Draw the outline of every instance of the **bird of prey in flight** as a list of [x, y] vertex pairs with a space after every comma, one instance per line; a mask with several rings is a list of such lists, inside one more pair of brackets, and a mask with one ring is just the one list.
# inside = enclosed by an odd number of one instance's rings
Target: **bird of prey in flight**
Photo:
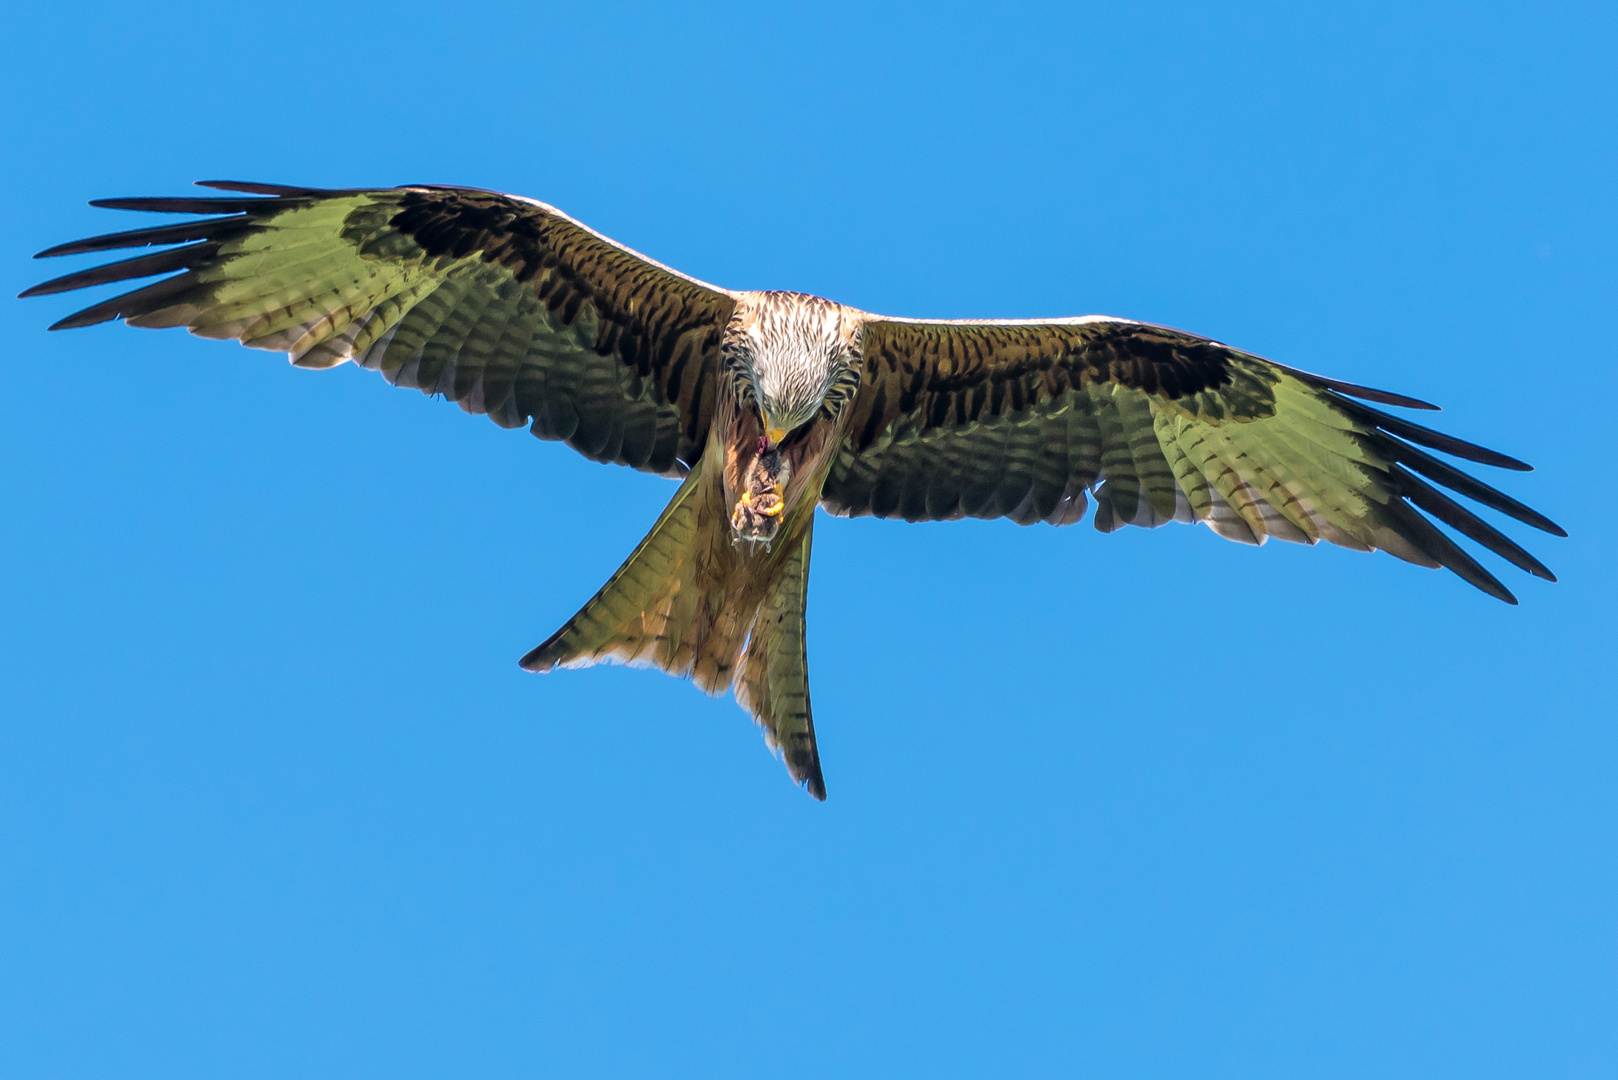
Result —
[[875, 315], [803, 293], [719, 289], [654, 262], [538, 201], [475, 189], [431, 185], [339, 190], [211, 181], [229, 196], [97, 200], [100, 207], [202, 216], [60, 245], [41, 257], [152, 247], [157, 250], [41, 283], [24, 297], [169, 274], [59, 320], [54, 330], [120, 319], [139, 327], [175, 327], [288, 355], [295, 366], [324, 370], [349, 361], [507, 426], [566, 443], [587, 457], [683, 480], [650, 532], [595, 597], [520, 663], [531, 672], [608, 661], [654, 666], [717, 695], [731, 688], [799, 783], [823, 800], [825, 790], [811, 716], [805, 643], [805, 604], [815, 510], [918, 521], [978, 517], [1067, 525], [1081, 519], [1091, 501], [1097, 530], [1191, 521], [1240, 543], [1323, 541], [1449, 570], [1490, 595], [1514, 604], [1512, 593], [1433, 522], [1434, 518], [1533, 575], [1554, 581], [1547, 567], [1440, 487], [1555, 535], [1566, 534], [1549, 519], [1429, 452], [1514, 470], [1528, 465], [1366, 404], [1432, 410], [1419, 400], [1314, 375], [1175, 329], [1101, 315], [1039, 320], [923, 320]]

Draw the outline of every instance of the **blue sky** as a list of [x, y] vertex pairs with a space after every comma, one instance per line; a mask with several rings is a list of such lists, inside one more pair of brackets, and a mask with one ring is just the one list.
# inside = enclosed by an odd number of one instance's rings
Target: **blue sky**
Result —
[[722, 285], [810, 290], [870, 310], [917, 316], [1124, 315], [1189, 328], [1300, 367], [1441, 402], [1440, 427], [1534, 462], [1537, 473], [1489, 477], [1567, 527], [1567, 541], [1509, 527], [1560, 574], [1550, 586], [1491, 561], [1523, 603], [1509, 609], [1446, 574], [1332, 549], [1242, 548], [1194, 528], [1125, 531], [827, 520], [816, 530], [809, 647], [828, 803], [797, 792], [737, 707], [655, 673], [612, 669], [525, 676], [514, 663], [589, 597], [650, 525], [673, 485], [598, 465], [348, 369], [314, 375], [236, 346], [110, 326], [47, 336], [65, 298], [0, 302], [8, 359], [0, 434], [0, 1074], [43, 1077], [522, 1076], [1579, 1077], [1610, 1076], [1618, 1053], [1618, 800], [1608, 415], [1612, 403], [1618, 18], [1607, 5], [1175, 5], [478, 8], [293, 2], [271, 6], [66, 4], [11, 12], [0, 52], [0, 275], [8, 296], [62, 269], [26, 258], [53, 243], [130, 224], [83, 203], [221, 176], [307, 184], [466, 183], [540, 197], [655, 258]]

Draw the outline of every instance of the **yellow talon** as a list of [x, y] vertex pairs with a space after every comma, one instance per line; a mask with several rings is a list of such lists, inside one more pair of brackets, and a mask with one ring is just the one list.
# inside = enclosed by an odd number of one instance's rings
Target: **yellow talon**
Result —
[[776, 504], [767, 509], [760, 511], [764, 516], [777, 516], [781, 514], [784, 508], [784, 504], [778, 501]]
[[752, 499], [751, 492], [745, 490], [741, 495], [740, 501], [741, 505], [750, 507], [752, 503]]

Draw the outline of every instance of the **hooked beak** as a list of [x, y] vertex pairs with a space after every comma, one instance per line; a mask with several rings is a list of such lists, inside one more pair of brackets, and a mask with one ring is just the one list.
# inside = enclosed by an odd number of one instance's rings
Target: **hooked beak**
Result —
[[769, 446], [772, 447], [778, 446], [788, 433], [787, 428], [777, 427], [769, 427], [766, 432], [766, 438]]

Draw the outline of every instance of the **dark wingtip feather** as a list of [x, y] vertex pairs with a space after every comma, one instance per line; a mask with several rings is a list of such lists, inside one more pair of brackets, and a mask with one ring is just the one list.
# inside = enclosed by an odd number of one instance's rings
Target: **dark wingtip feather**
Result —
[[74, 254], [81, 254], [94, 249], [88, 249], [81, 246], [88, 241], [71, 241], [42, 250], [36, 253], [33, 258], [42, 259]]
[[80, 328], [111, 321], [118, 317], [117, 311], [105, 310], [102, 305], [97, 306], [74, 313], [59, 320], [48, 327], [47, 331], [55, 331]]
[[199, 262], [217, 252], [218, 244], [202, 243], [166, 249], [153, 253], [94, 267], [43, 282], [20, 294], [20, 298], [52, 294], [191, 268]]
[[42, 259], [74, 254], [79, 254], [91, 250], [81, 246], [89, 241], [80, 240], [62, 243], [35, 253], [33, 258]]
[[1460, 559], [1452, 556], [1443, 563], [1445, 567], [1479, 590], [1496, 599], [1513, 606], [1518, 606], [1520, 602], [1517, 597], [1496, 578], [1479, 564], [1470, 558]]
[[1385, 433], [1378, 433], [1372, 444], [1380, 451], [1428, 479], [1547, 533], [1565, 537], [1566, 531], [1540, 513], [1455, 467]]
[[1351, 397], [1399, 407], [1430, 411], [1442, 411], [1439, 406], [1423, 400], [1333, 379], [1312, 375], [1309, 377], [1321, 386]]
[[1499, 600], [1514, 605], [1518, 603], [1516, 597], [1492, 574], [1402, 497], [1397, 497], [1382, 506], [1401, 537], [1473, 586]]
[[218, 190], [269, 196], [294, 197], [324, 194], [323, 189], [242, 181], [219, 180], [195, 181], [194, 186]]
[[22, 299], [68, 291], [76, 287], [71, 279], [79, 275], [68, 275], [43, 282], [30, 287], [18, 294], [17, 298]]
[[38, 253], [34, 258], [45, 258], [131, 248], [183, 243], [190, 241], [206, 239], [222, 240], [245, 231], [253, 226], [245, 214], [203, 219], [101, 235], [61, 244]]
[[1515, 595], [1490, 573], [1469, 557], [1459, 558], [1452, 555], [1443, 562], [1445, 566], [1464, 580], [1493, 598], [1517, 607], [1520, 602]]
[[315, 199], [357, 195], [376, 190], [372, 188], [325, 188], [274, 184], [247, 181], [211, 180], [195, 182], [195, 186], [213, 189], [282, 198]]
[[1363, 422], [1373, 424], [1389, 434], [1477, 463], [1517, 471], [1533, 471], [1532, 466], [1520, 460], [1501, 453], [1369, 407], [1359, 403], [1338, 398], [1337, 403], [1351, 416]]
[[202, 197], [124, 197], [91, 200], [89, 204], [93, 207], [151, 212], [199, 214], [223, 214], [240, 213], [270, 201], [259, 198], [250, 199]]
[[191, 274], [177, 274], [160, 280], [133, 291], [116, 296], [69, 315], [50, 326], [50, 330], [70, 329], [94, 325], [121, 317], [126, 318], [149, 313], [162, 307], [185, 293], [192, 285]]
[[[1476, 588], [1496, 599], [1514, 606], [1519, 604], [1517, 597], [1490, 572], [1445, 536], [1442, 544], [1433, 543], [1428, 546], [1439, 549], [1431, 552], [1448, 569]], [[1429, 526], [1435, 536], [1442, 536], [1435, 527]]]
[[1416, 506], [1511, 562], [1524, 571], [1548, 581], [1556, 582], [1555, 575], [1536, 558], [1508, 537], [1402, 467], [1394, 464], [1392, 473], [1406, 497]]

